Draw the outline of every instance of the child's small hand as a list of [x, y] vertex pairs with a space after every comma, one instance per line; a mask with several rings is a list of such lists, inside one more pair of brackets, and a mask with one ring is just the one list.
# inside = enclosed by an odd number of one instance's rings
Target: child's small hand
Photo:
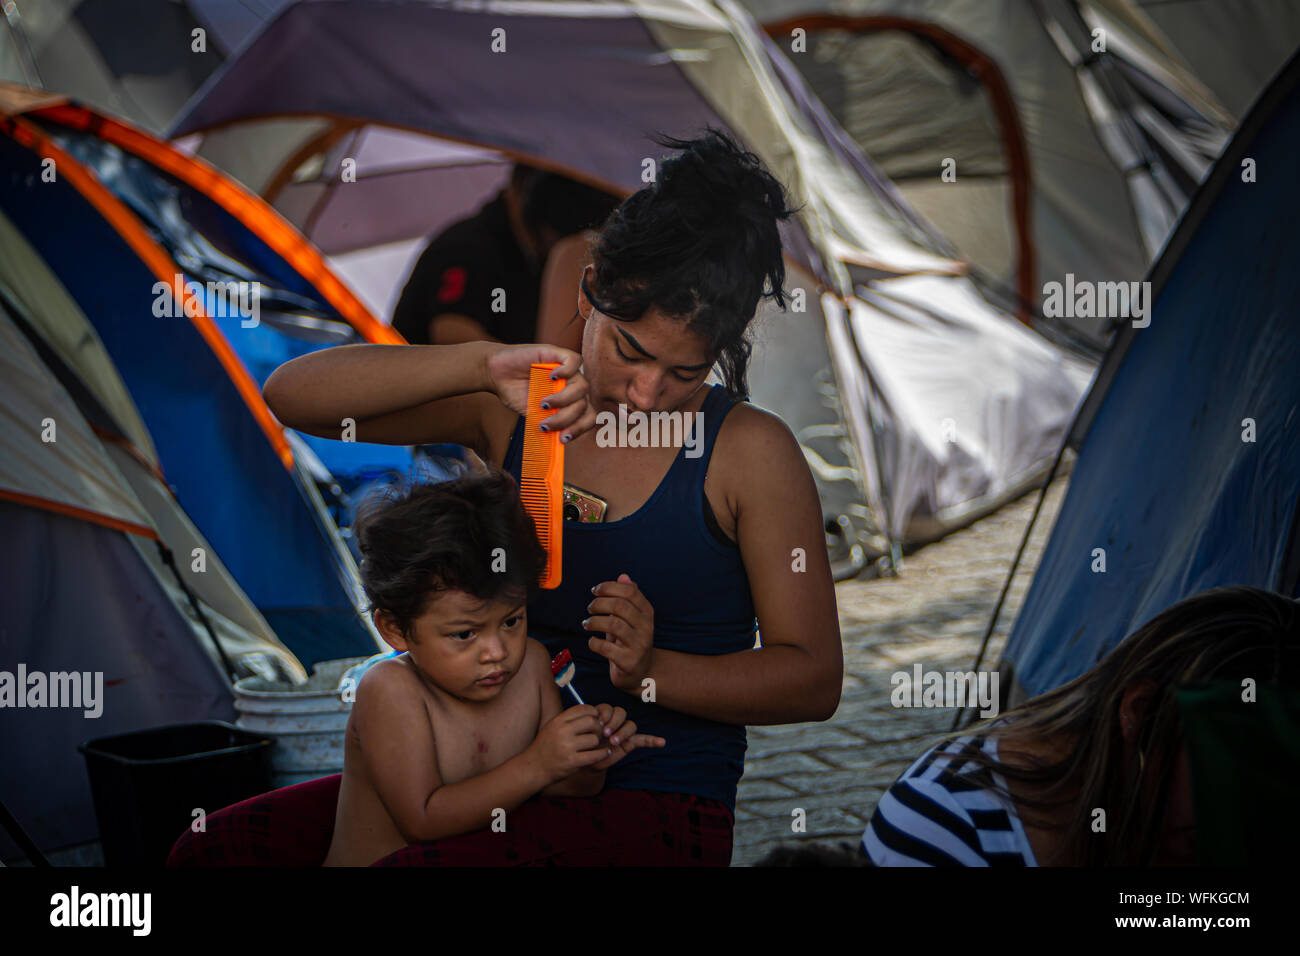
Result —
[[572, 707], [558, 714], [544, 725], [529, 748], [533, 753], [548, 781], [555, 782], [611, 756], [614, 748], [604, 738], [596, 707], [588, 705]]
[[641, 747], [663, 747], [666, 742], [663, 738], [651, 735], [638, 734], [636, 724], [627, 719], [627, 712], [622, 708], [602, 703], [597, 706], [598, 718], [603, 726], [602, 739], [606, 741], [611, 751], [608, 757], [587, 768], [593, 771], [603, 771], [614, 765], [628, 753]]

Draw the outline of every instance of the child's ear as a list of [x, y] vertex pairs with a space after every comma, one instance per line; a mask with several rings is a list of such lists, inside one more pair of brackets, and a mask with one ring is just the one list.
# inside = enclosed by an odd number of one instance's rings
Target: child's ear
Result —
[[408, 643], [403, 635], [402, 630], [391, 613], [377, 608], [372, 614], [372, 619], [381, 636], [395, 651], [404, 652], [408, 650]]

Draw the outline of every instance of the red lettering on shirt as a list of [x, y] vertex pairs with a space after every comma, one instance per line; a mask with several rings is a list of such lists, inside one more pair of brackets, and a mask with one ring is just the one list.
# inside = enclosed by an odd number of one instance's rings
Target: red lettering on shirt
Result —
[[457, 301], [463, 297], [467, 278], [466, 270], [462, 267], [451, 267], [444, 271], [442, 275], [440, 285], [436, 294], [437, 301], [445, 304]]

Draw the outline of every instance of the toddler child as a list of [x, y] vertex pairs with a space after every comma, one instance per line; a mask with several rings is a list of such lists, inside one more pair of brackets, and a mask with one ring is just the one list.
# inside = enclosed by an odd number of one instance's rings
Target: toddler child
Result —
[[544, 647], [527, 636], [526, 606], [546, 557], [508, 473], [473, 474], [435, 485], [419, 485], [363, 506], [354, 527], [363, 561], [360, 569], [375, 625], [387, 643], [402, 654], [369, 667], [359, 683], [346, 731], [344, 772], [327, 866], [369, 865], [411, 843], [438, 840], [486, 828], [494, 822], [494, 811], [510, 812], [535, 794], [587, 796], [601, 792], [606, 770], [637, 747], [664, 747], [664, 738], [638, 734], [623, 708], [606, 705], [563, 708]]

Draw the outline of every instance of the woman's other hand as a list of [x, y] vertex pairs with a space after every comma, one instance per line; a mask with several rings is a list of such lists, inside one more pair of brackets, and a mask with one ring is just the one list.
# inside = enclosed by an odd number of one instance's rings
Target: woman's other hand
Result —
[[605, 639], [590, 637], [589, 648], [610, 661], [610, 680], [614, 686], [628, 693], [641, 693], [643, 681], [650, 671], [653, 654], [654, 614], [652, 606], [627, 574], [621, 574], [617, 581], [599, 583], [593, 588], [594, 600], [587, 606], [591, 616], [583, 622], [583, 629], [605, 633]]
[[560, 363], [552, 374], [553, 378], [567, 380], [563, 388], [546, 399], [545, 406], [555, 410], [542, 424], [546, 431], [561, 431], [561, 440], [567, 442], [593, 427], [597, 416], [588, 399], [588, 384], [581, 372], [581, 356], [577, 352], [551, 345], [526, 344], [500, 347], [492, 350], [485, 358], [485, 376], [493, 391], [504, 404], [518, 414], [526, 414], [529, 378], [532, 363]]

